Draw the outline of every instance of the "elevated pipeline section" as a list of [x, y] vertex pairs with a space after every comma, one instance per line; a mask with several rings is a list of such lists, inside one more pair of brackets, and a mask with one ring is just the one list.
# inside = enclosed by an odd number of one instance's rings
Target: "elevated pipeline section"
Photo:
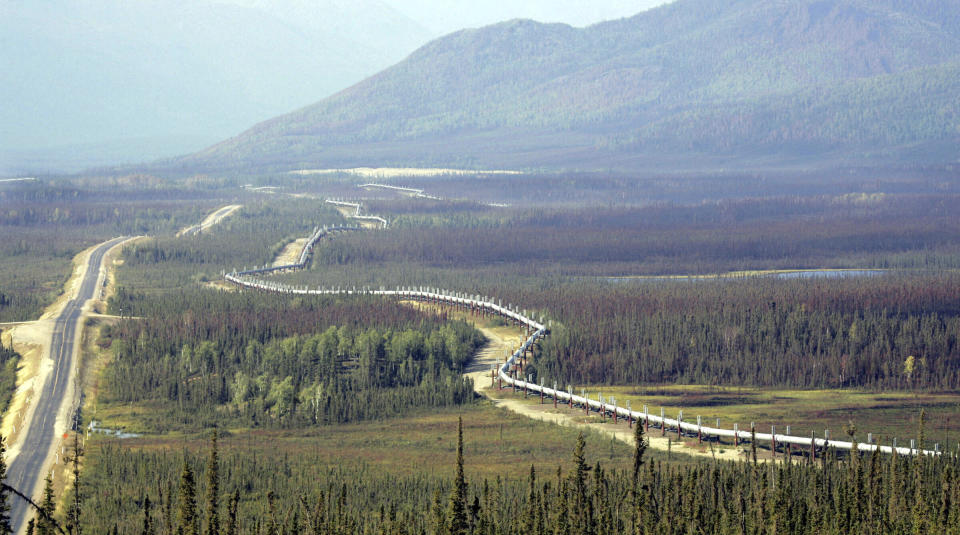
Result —
[[354, 213], [347, 216], [350, 219], [361, 221], [368, 221], [378, 223], [383, 228], [387, 228], [389, 225], [387, 220], [379, 216], [371, 215], [362, 215], [362, 204], [360, 203], [340, 200], [333, 200], [327, 199], [325, 202], [332, 205], [346, 207], [355, 209]]
[[229, 274], [225, 274], [225, 278], [229, 281], [234, 282], [230, 277], [241, 276], [264, 275], [280, 272], [293, 271], [305, 269], [308, 265], [312, 256], [314, 245], [324, 237], [339, 232], [346, 232], [363, 230], [363, 227], [346, 225], [316, 227], [301, 251], [296, 263], [276, 266], [270, 266], [256, 267], [234, 272]]
[[[282, 271], [304, 269], [309, 261], [313, 246], [321, 239], [337, 232], [362, 230], [361, 226], [340, 226], [318, 228], [304, 246], [298, 263], [284, 266], [268, 267], [234, 272], [224, 275], [226, 280], [240, 287], [270, 292], [300, 295], [372, 295], [449, 305], [500, 316], [525, 328], [529, 336], [496, 371], [498, 379], [508, 386], [543, 395], [564, 404], [599, 413], [659, 427], [690, 436], [734, 439], [737, 443], [753, 440], [769, 443], [772, 449], [788, 445], [812, 450], [834, 448], [840, 450], [852, 450], [854, 446], [851, 441], [836, 441], [826, 438], [804, 437], [775, 433], [762, 433], [746, 430], [704, 426], [700, 423], [682, 421], [682, 413], [675, 418], [651, 414], [646, 409], [641, 412], [618, 406], [600, 397], [595, 400], [586, 395], [575, 395], [569, 385], [566, 391], [516, 377], [517, 371], [522, 369], [520, 362], [526, 352], [550, 332], [542, 321], [536, 321], [511, 305], [503, 306], [502, 301], [492, 298], [427, 287], [398, 287], [394, 289], [334, 288], [294, 286], [275, 281], [260, 279], [256, 276]], [[939, 451], [863, 443], [856, 443], [858, 451], [867, 452], [876, 451], [906, 455], [938, 455]], [[359, 203], [327, 200], [332, 204], [356, 206], [359, 213]]]

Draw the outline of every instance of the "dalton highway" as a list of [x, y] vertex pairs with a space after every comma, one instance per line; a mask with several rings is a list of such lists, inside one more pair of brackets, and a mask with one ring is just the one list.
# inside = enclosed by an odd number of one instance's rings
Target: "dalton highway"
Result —
[[[20, 452], [10, 463], [7, 473], [6, 483], [26, 495], [34, 496], [39, 484], [46, 477], [48, 455], [67, 429], [57, 427], [57, 418], [66, 405], [75, 401], [66, 397], [71, 383], [74, 379], [77, 354], [78, 331], [82, 320], [84, 303], [95, 296], [103, 259], [107, 251], [125, 239], [121, 237], [100, 244], [89, 255], [86, 271], [77, 295], [69, 301], [55, 321], [50, 348], [49, 358], [53, 361], [53, 368], [47, 376], [38, 396], [33, 415], [29, 422]], [[32, 507], [21, 499], [11, 498], [11, 525], [16, 533], [23, 533], [27, 519], [31, 516]]]

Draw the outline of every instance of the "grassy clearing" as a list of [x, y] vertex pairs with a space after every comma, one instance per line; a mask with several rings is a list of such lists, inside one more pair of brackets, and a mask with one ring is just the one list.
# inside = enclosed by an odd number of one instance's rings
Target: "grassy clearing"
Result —
[[847, 438], [844, 429], [851, 421], [856, 425], [858, 438], [865, 441], [867, 432], [873, 433], [875, 438], [888, 445], [895, 436], [901, 445], [918, 435], [918, 416], [922, 407], [926, 413], [926, 442], [955, 446], [960, 436], [960, 393], [951, 392], [935, 393], [873, 392], [851, 390], [788, 390], [690, 385], [665, 385], [661, 386], [602, 386], [574, 387], [574, 393], [579, 394], [580, 388], [586, 388], [588, 395], [595, 400], [599, 392], [606, 398], [615, 396], [618, 406], [624, 406], [629, 399], [634, 410], [641, 411], [645, 403], [651, 413], [659, 415], [660, 407], [664, 408], [667, 416], [676, 417], [678, 410], [683, 410], [685, 421], [695, 422], [698, 415], [703, 418], [704, 425], [715, 426], [719, 417], [721, 427], [732, 428], [734, 422], [739, 423], [741, 429], [749, 429], [750, 422], [755, 422], [759, 431], [769, 432], [771, 425], [777, 425], [777, 432], [784, 432], [789, 424], [793, 435], [808, 436], [812, 430], [821, 438], [826, 428], [834, 439]]
[[[551, 472], [558, 465], [568, 468], [579, 430], [532, 420], [494, 407], [489, 402], [457, 409], [435, 411], [397, 419], [294, 430], [230, 429], [225, 431], [220, 447], [244, 451], [251, 455], [310, 457], [320, 462], [318, 469], [347, 465], [400, 476], [413, 476], [425, 471], [452, 474], [455, 466], [457, 416], [463, 414], [465, 453], [468, 477], [492, 478], [525, 474], [531, 463]], [[148, 451], [187, 449], [202, 451], [208, 446], [206, 434], [190, 435], [163, 434], [121, 440], [124, 449]], [[632, 466], [632, 448], [586, 429], [589, 463], [599, 461], [605, 466], [622, 470]], [[122, 426], [135, 427], [128, 418], [147, 413], [150, 409], [142, 406], [116, 418], [101, 411], [98, 415], [104, 427], [115, 428]], [[102, 444], [118, 440], [102, 436], [94, 438], [91, 444]], [[666, 458], [663, 454], [651, 451], [650, 458]]]

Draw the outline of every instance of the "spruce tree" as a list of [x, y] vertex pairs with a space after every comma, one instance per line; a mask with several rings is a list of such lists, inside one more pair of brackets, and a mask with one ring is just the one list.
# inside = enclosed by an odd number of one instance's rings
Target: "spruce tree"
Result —
[[54, 495], [52, 480], [52, 474], [48, 474], [45, 481], [40, 513], [37, 518], [36, 531], [36, 535], [54, 535], [56, 532], [53, 522], [53, 516], [56, 506]]
[[195, 484], [194, 475], [185, 454], [184, 462], [179, 489], [179, 499], [177, 535], [197, 535], [196, 489]]
[[[326, 521], [325, 514], [325, 493], [321, 490], [318, 494], [317, 500], [310, 514], [310, 531], [311, 535], [318, 535], [322, 532]], [[301, 505], [305, 511], [310, 511], [305, 496], [301, 496]], [[231, 499], [231, 515], [236, 518], [234, 501]], [[239, 492], [237, 491], [234, 496], [237, 501], [239, 501]], [[229, 535], [235, 535], [235, 533], [230, 533]]]
[[276, 507], [276, 497], [274, 492], [270, 490], [267, 495], [268, 505], [268, 526], [267, 531], [268, 535], [280, 535], [280, 529], [281, 525], [278, 519]]
[[529, 488], [528, 493], [528, 500], [523, 520], [524, 532], [532, 534], [536, 533], [537, 500], [536, 481], [536, 473], [534, 465], [531, 463], [529, 474], [528, 484]]
[[582, 431], [578, 434], [576, 447], [574, 451], [574, 471], [570, 474], [573, 497], [572, 504], [571, 532], [578, 533], [584, 533], [588, 531], [592, 515], [589, 510], [591, 504], [588, 498], [587, 489], [587, 473], [589, 469], [585, 461], [585, 441]]
[[484, 484], [482, 494], [483, 495], [482, 504], [480, 503], [479, 496], [475, 497], [475, 501], [474, 504], [476, 507], [477, 516], [474, 522], [474, 532], [480, 534], [486, 534], [489, 528], [488, 517], [489, 514], [488, 509], [484, 506], [489, 504], [489, 491], [487, 479], [484, 479]]
[[862, 461], [856, 436], [856, 425], [850, 420], [846, 430], [851, 442], [851, 449], [849, 455], [848, 479], [850, 492], [848, 498], [848, 506], [851, 517], [851, 529], [858, 530], [862, 514], [866, 508], [863, 481], [863, 472]]
[[596, 521], [592, 523], [591, 522], [588, 533], [595, 533], [599, 535], [608, 535], [608, 528], [612, 526], [612, 514], [610, 510], [610, 502], [606, 486], [607, 482], [599, 461], [597, 461], [594, 470], [594, 478], [593, 501], [596, 505], [597, 510], [597, 514], [591, 519]]
[[632, 492], [635, 498], [636, 497], [638, 488], [639, 480], [644, 455], [647, 448], [647, 444], [644, 435], [643, 426], [638, 423], [634, 431], [635, 447], [633, 469], [632, 488]]
[[649, 513], [644, 514], [642, 524], [644, 533], [653, 533], [658, 515], [657, 508], [658, 504], [656, 498], [655, 491], [655, 484], [659, 478], [661, 467], [659, 463], [655, 466], [652, 462], [648, 464], [648, 475], [646, 487], [646, 496], [644, 500], [646, 507], [650, 509]]
[[925, 410], [921, 409], [919, 417], [918, 427], [919, 433], [919, 443], [913, 459], [915, 481], [914, 486], [913, 531], [913, 535], [924, 535], [929, 532], [928, 525], [929, 523], [923, 475], [924, 457], [923, 453], [925, 433]]
[[143, 519], [141, 531], [141, 535], [154, 535], [153, 523], [150, 508], [151, 510], [151, 502], [149, 496], [146, 496], [143, 503]]
[[866, 517], [869, 523], [868, 529], [874, 533], [885, 532], [886, 519], [888, 511], [884, 510], [881, 498], [884, 490], [880, 462], [880, 456], [882, 455], [879, 450], [875, 449], [870, 453], [870, 465], [868, 479], [868, 505], [866, 513]]
[[224, 535], [237, 535], [238, 531], [237, 521], [237, 517], [239, 502], [239, 489], [236, 488], [228, 504], [227, 521], [226, 527], [224, 531]]
[[894, 449], [888, 461], [888, 475], [886, 484], [892, 491], [888, 493], [885, 510], [888, 511], [888, 519], [891, 524], [891, 528], [895, 525], [902, 524], [905, 513], [903, 505], [903, 501], [905, 497], [901, 495], [903, 486], [903, 481], [899, 467], [899, 455]]
[[569, 492], [568, 483], [565, 481], [559, 485], [559, 499], [557, 503], [557, 514], [555, 515], [554, 532], [555, 535], [570, 535], [568, 498]]
[[207, 469], [207, 520], [206, 535], [220, 535], [219, 502], [219, 476], [218, 453], [218, 435], [216, 430], [214, 430], [211, 437], [211, 449]]
[[296, 508], [292, 512], [289, 525], [288, 526], [285, 533], [294, 534], [299, 534], [303, 532], [302, 527], [300, 521], [299, 512]]
[[74, 434], [74, 439], [72, 456], [71, 460], [72, 470], [74, 478], [72, 494], [72, 500], [67, 511], [67, 531], [77, 535], [81, 534], [80, 520], [82, 499], [80, 469], [80, 458], [82, 455], [82, 449], [79, 442], [79, 438], [80, 432]]
[[439, 487], [434, 494], [433, 505], [432, 509], [433, 513], [432, 518], [432, 535], [446, 535], [447, 533], [446, 517], [444, 509], [442, 505], [442, 495]]
[[171, 534], [174, 532], [173, 513], [173, 500], [172, 481], [168, 480], [167, 485], [167, 491], [165, 495], [165, 500], [162, 512], [163, 518], [163, 523], [167, 534]]
[[[0, 487], [0, 535], [9, 535], [13, 533], [11, 525], [9, 497], [9, 491], [4, 487]], [[0, 483], [6, 483], [5, 447], [5, 438], [0, 434]]]
[[953, 478], [953, 468], [951, 463], [945, 463], [944, 474], [942, 475], [941, 494], [941, 499], [939, 513], [939, 523], [944, 526], [949, 526], [950, 513], [953, 505], [951, 501], [951, 485]]
[[[468, 510], [468, 518], [471, 529], [476, 529], [480, 521], [482, 508], [479, 495], [475, 495], [472, 503]], [[395, 515], [395, 504], [393, 504], [391, 511], [391, 523], [394, 519]]]
[[465, 480], [463, 464], [463, 448], [462, 415], [458, 420], [457, 464], [455, 480], [451, 493], [449, 507], [449, 531], [450, 535], [465, 535], [468, 531], [468, 525], [466, 512], [467, 502], [467, 485]]

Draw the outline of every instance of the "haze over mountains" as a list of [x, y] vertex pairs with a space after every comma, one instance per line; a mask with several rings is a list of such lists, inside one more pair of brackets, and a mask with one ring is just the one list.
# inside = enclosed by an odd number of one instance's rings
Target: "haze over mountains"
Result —
[[729, 163], [756, 165], [803, 165], [825, 162], [956, 162], [960, 130], [960, 4], [935, 0], [681, 0], [631, 17], [582, 28], [520, 20], [454, 33], [423, 46], [397, 65], [316, 104], [259, 124], [237, 137], [174, 163], [179, 166], [332, 167], [363, 165], [451, 165], [474, 166], [634, 167], [665, 165], [682, 168]]
[[251, 0], [230, 4], [209, 0], [52, 0], [41, 2], [0, 2], [0, 92], [8, 105], [0, 107], [0, 162], [17, 160], [28, 165], [33, 154], [38, 160], [58, 155], [57, 146], [68, 160], [88, 152], [94, 163], [115, 163], [186, 152], [213, 143], [252, 124], [322, 98], [397, 61], [435, 34], [378, 0], [288, 0], [278, 5]]
[[82, 169], [87, 166], [136, 162], [195, 151], [245, 130], [257, 122], [305, 106], [353, 84], [397, 62], [432, 38], [469, 26], [478, 26], [518, 16], [583, 23], [633, 14], [663, 0], [607, 0], [584, 10], [585, 3], [575, 0], [533, 0], [510, 4], [494, 0], [132, 0], [45, 0], [41, 2], [4, 1], [0, 5], [0, 101], [0, 173]]

